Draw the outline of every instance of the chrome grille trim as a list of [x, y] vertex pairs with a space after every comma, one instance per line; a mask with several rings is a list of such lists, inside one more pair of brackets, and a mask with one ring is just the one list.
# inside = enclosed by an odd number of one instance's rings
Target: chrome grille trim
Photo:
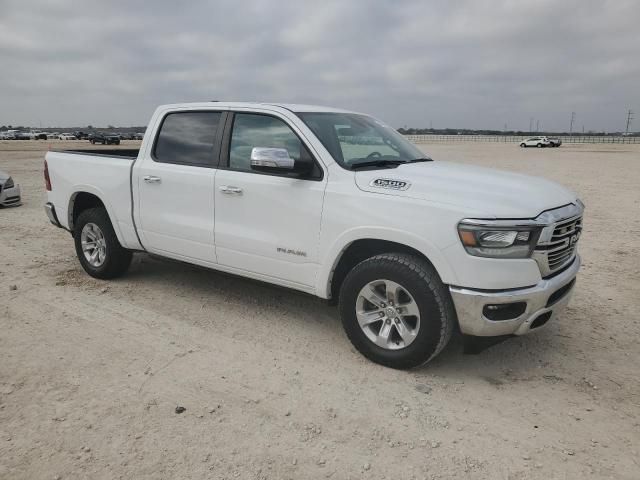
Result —
[[538, 264], [543, 277], [547, 277], [571, 263], [576, 257], [578, 240], [582, 229], [582, 220], [583, 208], [582, 203], [546, 212], [540, 215], [537, 220], [546, 215], [551, 221], [544, 226], [532, 256]]

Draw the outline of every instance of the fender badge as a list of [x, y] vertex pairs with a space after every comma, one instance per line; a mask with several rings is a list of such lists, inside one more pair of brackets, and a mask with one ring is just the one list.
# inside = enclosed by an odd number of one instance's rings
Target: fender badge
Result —
[[410, 182], [400, 180], [384, 178], [377, 178], [373, 179], [369, 185], [373, 187], [384, 188], [396, 190], [407, 190], [411, 186]]

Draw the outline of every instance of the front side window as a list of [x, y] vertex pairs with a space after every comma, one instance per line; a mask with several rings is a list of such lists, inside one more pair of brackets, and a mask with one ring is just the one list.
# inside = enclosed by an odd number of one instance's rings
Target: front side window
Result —
[[234, 118], [233, 127], [229, 148], [229, 169], [251, 171], [251, 152], [254, 147], [285, 148], [288, 152], [289, 156], [297, 162], [304, 161], [311, 161], [311, 157], [303, 143], [287, 124], [280, 119], [266, 115], [254, 114], [236, 113]]
[[360, 166], [392, 165], [424, 159], [426, 155], [396, 131], [373, 118], [365, 115], [345, 113], [311, 112], [297, 114], [320, 140], [336, 161], [345, 168], [350, 169]]
[[184, 164], [198, 166], [206, 166], [210, 167], [214, 165], [214, 148], [215, 138], [222, 114], [218, 112], [177, 112], [168, 114], [164, 119], [157, 138], [154, 150], [154, 160], [158, 162]]

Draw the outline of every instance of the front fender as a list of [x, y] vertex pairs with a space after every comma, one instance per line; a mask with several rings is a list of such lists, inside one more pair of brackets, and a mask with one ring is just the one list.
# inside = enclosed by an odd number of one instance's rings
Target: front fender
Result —
[[433, 265], [443, 282], [447, 284], [458, 284], [457, 279], [453, 270], [443, 255], [441, 250], [424, 238], [399, 229], [379, 227], [357, 227], [344, 232], [335, 239], [321, 258], [316, 287], [317, 296], [327, 299], [331, 297], [331, 281], [332, 275], [343, 253], [355, 240], [380, 240], [398, 243], [414, 249], [422, 253]]

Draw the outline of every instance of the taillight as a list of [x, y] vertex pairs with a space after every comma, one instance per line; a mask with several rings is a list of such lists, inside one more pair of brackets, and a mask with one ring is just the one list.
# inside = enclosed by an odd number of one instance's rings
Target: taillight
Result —
[[47, 162], [45, 159], [44, 164], [44, 172], [45, 186], [47, 191], [51, 191], [52, 189], [49, 173], [48, 168]]

